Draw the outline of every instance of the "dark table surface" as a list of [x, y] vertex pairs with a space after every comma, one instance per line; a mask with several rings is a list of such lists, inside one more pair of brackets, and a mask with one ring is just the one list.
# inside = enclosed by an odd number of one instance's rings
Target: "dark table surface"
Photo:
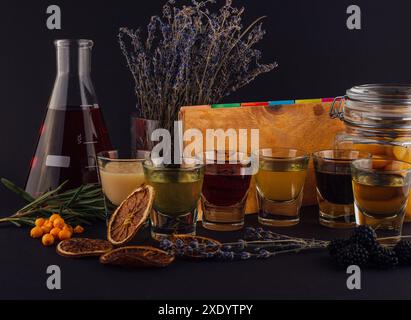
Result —
[[[54, 247], [47, 248], [42, 246], [39, 240], [30, 239], [28, 229], [20, 229], [9, 225], [0, 227], [0, 299], [407, 299], [411, 298], [411, 268], [403, 267], [388, 271], [366, 269], [362, 270], [362, 290], [348, 290], [346, 284], [348, 276], [345, 271], [335, 267], [324, 250], [313, 251], [296, 254], [286, 254], [263, 260], [253, 260], [230, 262], [204, 261], [205, 262], [179, 261], [164, 269], [132, 270], [103, 266], [95, 259], [76, 260], [64, 258], [56, 254]], [[301, 223], [295, 227], [271, 229], [283, 234], [327, 240], [337, 237], [348, 235], [350, 231], [329, 229], [318, 225], [318, 209], [314, 207], [303, 208]], [[49, 265], [58, 265], [61, 269], [61, 290], [48, 290], [46, 284], [46, 270]], [[224, 241], [236, 240], [242, 236], [242, 232], [232, 233], [222, 233], [206, 231], [199, 224], [198, 233]], [[105, 224], [101, 223], [87, 230], [85, 237], [105, 237]], [[17, 203], [13, 197], [4, 196], [2, 208], [10, 213], [12, 208], [16, 209]], [[255, 214], [246, 218], [247, 225], [257, 225], [257, 220]], [[139, 237], [138, 243], [148, 237], [148, 232], [144, 231]], [[405, 226], [404, 233], [411, 234], [411, 224]]]

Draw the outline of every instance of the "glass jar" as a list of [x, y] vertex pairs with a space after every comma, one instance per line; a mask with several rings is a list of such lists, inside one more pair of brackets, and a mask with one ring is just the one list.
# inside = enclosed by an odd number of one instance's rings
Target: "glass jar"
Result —
[[[370, 153], [375, 157], [396, 159], [411, 163], [411, 85], [383, 84], [367, 84], [353, 87], [347, 91], [345, 96], [337, 97], [332, 104], [329, 115], [333, 118], [338, 118], [345, 122], [345, 131], [338, 133], [335, 138], [335, 147], [338, 149], [353, 149], [366, 151]], [[411, 203], [409, 203], [406, 212], [406, 221], [411, 221]]]

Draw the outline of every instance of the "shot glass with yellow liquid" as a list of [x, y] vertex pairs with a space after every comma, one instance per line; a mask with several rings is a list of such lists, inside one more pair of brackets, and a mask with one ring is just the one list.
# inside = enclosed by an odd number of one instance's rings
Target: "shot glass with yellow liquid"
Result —
[[160, 159], [154, 159], [146, 160], [143, 165], [146, 181], [155, 189], [155, 197], [150, 218], [151, 222], [151, 234], [153, 239], [159, 240], [164, 237], [170, 236], [174, 234], [190, 234], [192, 235], [196, 233], [196, 227], [198, 211], [197, 211], [203, 183], [204, 175], [204, 164], [200, 159], [192, 158], [186, 158], [181, 160], [181, 164], [163, 164]]
[[259, 207], [259, 214], [258, 219], [261, 224], [269, 226], [291, 226], [299, 223], [300, 219], [300, 211], [303, 195], [303, 189], [306, 177], [307, 169], [310, 156], [305, 152], [297, 149], [277, 148], [263, 149], [258, 151], [259, 170], [255, 177], [256, 182]]
[[355, 211], [356, 221], [357, 225], [367, 225], [372, 227], [376, 232], [381, 243], [394, 243], [398, 241], [401, 236], [405, 213], [410, 191], [411, 179], [411, 164], [402, 161], [382, 159], [360, 159], [352, 162], [351, 166]]
[[144, 154], [137, 154], [142, 158], [119, 158], [119, 153], [116, 149], [112, 151], [105, 151], [98, 154], [97, 159], [99, 170], [99, 176], [104, 196], [106, 213], [106, 217], [109, 218], [116, 208], [136, 189], [142, 185], [145, 181], [143, 168]]

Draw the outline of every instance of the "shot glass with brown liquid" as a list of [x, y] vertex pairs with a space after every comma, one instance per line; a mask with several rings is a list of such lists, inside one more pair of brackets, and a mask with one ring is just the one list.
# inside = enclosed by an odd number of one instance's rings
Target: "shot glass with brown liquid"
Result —
[[411, 164], [401, 161], [381, 159], [360, 159], [352, 162], [351, 167], [352, 173], [356, 223], [359, 225], [369, 225], [375, 230], [381, 243], [395, 243], [401, 238], [402, 228], [411, 185]]
[[371, 154], [363, 151], [353, 150], [338, 150], [324, 150], [313, 153], [313, 158], [317, 187], [317, 198], [319, 206], [319, 224], [333, 228], [349, 228], [355, 226], [354, 204], [354, 200], [352, 188], [351, 163], [354, 160], [364, 158], [371, 158]]

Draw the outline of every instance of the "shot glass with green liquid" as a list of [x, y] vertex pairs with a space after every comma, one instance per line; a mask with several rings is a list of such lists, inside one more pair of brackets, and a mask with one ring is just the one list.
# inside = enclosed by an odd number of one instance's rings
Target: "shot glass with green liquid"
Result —
[[197, 211], [203, 183], [204, 173], [204, 164], [198, 159], [191, 158], [182, 160], [182, 164], [158, 164], [156, 159], [146, 160], [143, 165], [144, 169], [145, 179], [155, 190], [155, 196], [152, 213], [150, 217], [151, 223], [151, 234], [153, 238], [157, 240], [175, 234], [189, 234], [194, 235], [196, 232], [196, 226], [198, 213]]

